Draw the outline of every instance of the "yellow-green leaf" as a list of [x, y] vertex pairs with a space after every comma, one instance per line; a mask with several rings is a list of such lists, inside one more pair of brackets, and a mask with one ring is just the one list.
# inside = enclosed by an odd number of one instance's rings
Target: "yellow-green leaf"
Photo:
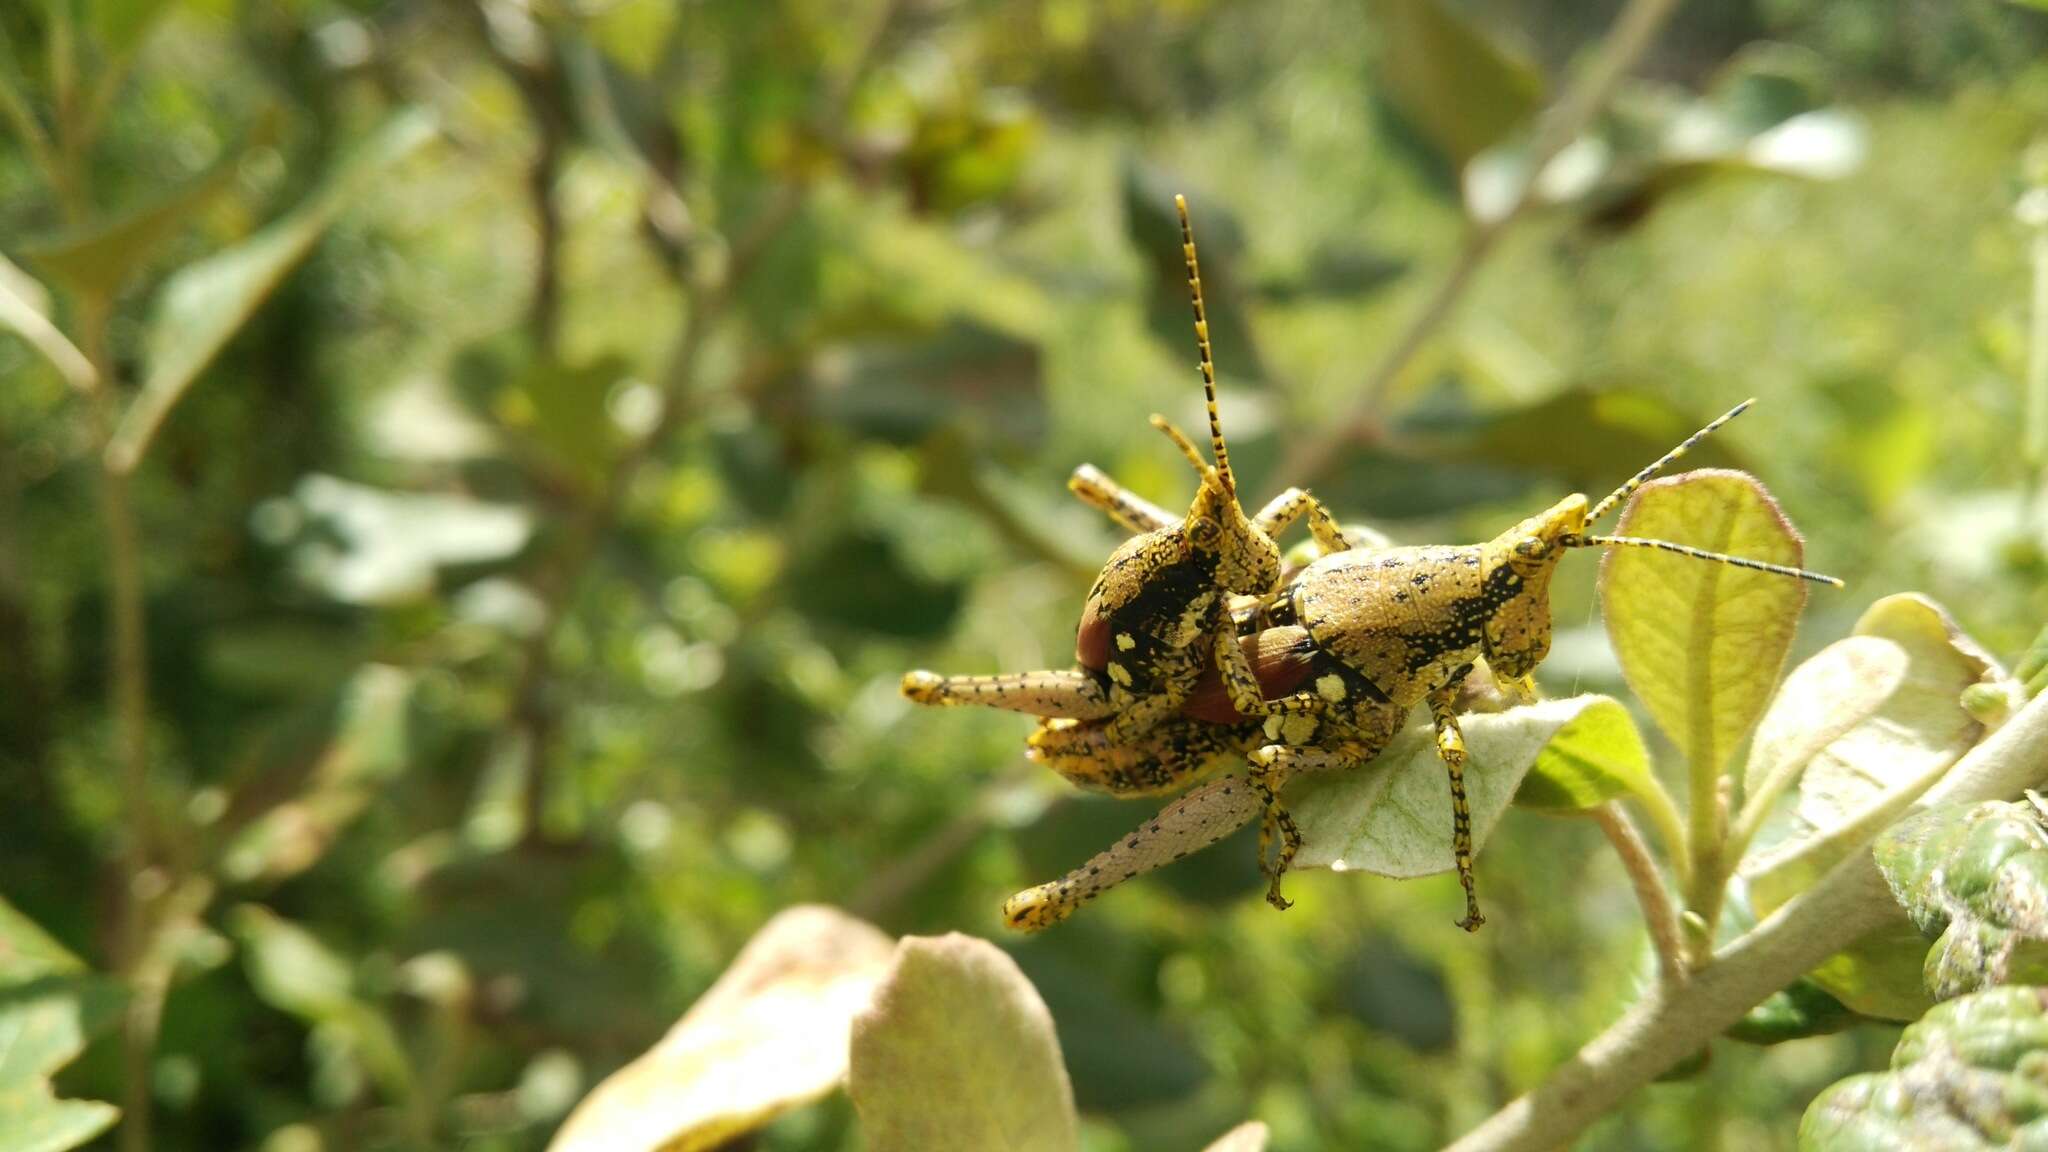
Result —
[[940, 1148], [1065, 1152], [1079, 1147], [1078, 1122], [1051, 1017], [1039, 995], [1008, 955], [985, 941], [953, 933], [941, 938], [905, 938], [872, 1007], [854, 1023], [848, 1088], [860, 1115], [864, 1142], [870, 1152], [917, 1152]]
[[779, 913], [750, 940], [723, 975], [656, 1046], [599, 1084], [576, 1108], [548, 1146], [552, 1152], [696, 1152], [721, 1147], [779, 1115], [834, 1090], [846, 1075], [851, 1026], [890, 967], [891, 939], [870, 925], [828, 907], [798, 906]]
[[[1776, 683], [1808, 592], [1804, 581], [1650, 549], [1616, 547], [1603, 559], [1601, 591], [1609, 636], [1628, 684], [1686, 759], [1691, 773], [1715, 778], [1758, 719]], [[1659, 539], [1779, 565], [1799, 565], [1803, 541], [1757, 479], [1735, 471], [1701, 470], [1645, 484], [1631, 500], [1616, 529], [1620, 535]]]
[[1648, 754], [1631, 715], [1618, 701], [1596, 697], [1581, 712], [1558, 729], [1543, 748], [1514, 799], [1517, 805], [1541, 810], [1572, 811], [1587, 809], [1626, 793], [1649, 797], [1660, 790], [1651, 775]]

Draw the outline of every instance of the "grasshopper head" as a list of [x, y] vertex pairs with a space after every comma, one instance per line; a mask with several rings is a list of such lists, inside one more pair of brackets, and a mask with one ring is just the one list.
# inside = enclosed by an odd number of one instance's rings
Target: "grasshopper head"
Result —
[[1584, 530], [1587, 520], [1588, 499], [1576, 494], [1523, 521], [1481, 547], [1484, 588], [1491, 607], [1485, 627], [1485, 652], [1491, 668], [1509, 679], [1529, 674], [1547, 655], [1552, 635], [1548, 595], [1550, 580], [1559, 559]]
[[1216, 558], [1217, 583], [1226, 593], [1256, 595], [1270, 591], [1279, 581], [1282, 554], [1276, 543], [1244, 514], [1225, 455], [1222, 467], [1209, 464], [1186, 435], [1162, 417], [1154, 416], [1152, 423], [1174, 441], [1199, 472], [1201, 481], [1183, 528], [1193, 550]]

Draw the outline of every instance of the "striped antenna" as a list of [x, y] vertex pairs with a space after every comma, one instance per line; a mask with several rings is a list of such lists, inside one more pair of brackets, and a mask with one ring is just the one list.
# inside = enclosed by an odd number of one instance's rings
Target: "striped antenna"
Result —
[[1635, 537], [1598, 535], [1566, 536], [1561, 542], [1567, 547], [1634, 547], [1654, 549], [1757, 571], [1807, 580], [1840, 588], [1846, 585], [1838, 578], [1799, 568], [1778, 565], [1756, 560], [1713, 552], [1667, 541]]
[[1235, 484], [1220, 423], [1212, 355], [1196, 251], [1185, 196], [1176, 194], [1175, 202], [1179, 217], [1185, 264], [1194, 317], [1200, 369], [1202, 375], [1215, 464], [1225, 491], [1235, 495]]
[[1151, 425], [1165, 434], [1173, 441], [1198, 472], [1207, 475], [1211, 470], [1211, 466], [1201, 455], [1199, 450], [1184, 432], [1170, 422], [1163, 416], [1155, 414], [1150, 417]]
[[1687, 453], [1693, 446], [1756, 403], [1752, 398], [1744, 401], [1693, 434], [1676, 447], [1642, 470], [1599, 502], [1587, 515], [1587, 524], [1596, 523], [1600, 518], [1634, 493], [1640, 486]]

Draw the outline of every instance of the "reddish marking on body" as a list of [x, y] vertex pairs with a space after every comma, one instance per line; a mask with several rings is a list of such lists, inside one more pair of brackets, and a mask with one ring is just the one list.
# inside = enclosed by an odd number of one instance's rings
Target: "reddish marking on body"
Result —
[[[1239, 641], [1260, 683], [1263, 697], [1270, 701], [1294, 693], [1309, 677], [1315, 650], [1307, 641], [1307, 630], [1296, 627], [1268, 628]], [[1204, 669], [1202, 677], [1182, 709], [1182, 714], [1191, 718], [1218, 724], [1236, 724], [1249, 719], [1233, 707], [1220, 675], [1212, 665]]]
[[1110, 661], [1112, 639], [1109, 618], [1100, 610], [1098, 598], [1091, 598], [1085, 606], [1076, 639], [1076, 660], [1084, 668], [1097, 672], [1105, 671]]

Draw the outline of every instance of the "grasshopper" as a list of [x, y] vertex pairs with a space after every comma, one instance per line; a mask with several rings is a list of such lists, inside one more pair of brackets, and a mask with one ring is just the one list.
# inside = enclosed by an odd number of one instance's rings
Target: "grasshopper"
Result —
[[[1377, 756], [1417, 704], [1428, 706], [1451, 793], [1454, 855], [1467, 906], [1459, 926], [1473, 932], [1482, 924], [1471, 866], [1472, 844], [1464, 784], [1466, 753], [1455, 701], [1476, 660], [1484, 659], [1497, 679], [1529, 692], [1529, 676], [1548, 653], [1551, 641], [1549, 582], [1564, 553], [1577, 548], [1647, 547], [1779, 576], [1842, 586], [1835, 577], [1659, 540], [1592, 534], [1588, 529], [1658, 473], [1754, 402], [1747, 400], [1689, 437], [1590, 508], [1586, 496], [1576, 493], [1481, 544], [1332, 551], [1311, 563], [1246, 618], [1255, 676], [1277, 697], [1266, 701], [1264, 712], [1221, 716], [1223, 734], [1208, 741], [1217, 750], [1248, 750], [1244, 782], [1261, 809], [1260, 860], [1269, 877], [1268, 902], [1284, 910], [1281, 882], [1301, 844], [1300, 832], [1279, 797], [1292, 775], [1357, 766]], [[1113, 883], [1212, 841], [1236, 826], [1223, 817], [1249, 803], [1242, 790], [1211, 787], [1185, 798], [1103, 857], [1062, 880], [1020, 893], [1005, 906], [1010, 924], [1030, 931], [1054, 923]], [[1119, 746], [1105, 726], [1054, 719], [1033, 735], [1033, 747], [1068, 775], [1084, 774], [1090, 764], [1112, 765], [1123, 775], [1170, 774], [1189, 766], [1185, 753], [1153, 757], [1151, 745]], [[1180, 729], [1207, 719], [1186, 715], [1160, 732], [1187, 748], [1193, 739]]]
[[[1156, 414], [1150, 421], [1176, 444], [1201, 478], [1188, 516], [1178, 521], [1086, 464], [1069, 480], [1070, 491], [1136, 534], [1114, 552], [1088, 595], [1076, 638], [1076, 669], [987, 676], [944, 676], [918, 669], [904, 676], [901, 692], [915, 702], [936, 705], [973, 704], [1052, 717], [1102, 722], [1096, 731], [1109, 745], [1130, 745], [1180, 709], [1212, 666], [1239, 713], [1259, 716], [1267, 710], [1261, 688], [1235, 639], [1237, 629], [1229, 608], [1233, 596], [1266, 597], [1281, 584], [1281, 554], [1273, 536], [1306, 514], [1312, 536], [1327, 549], [1344, 548], [1343, 536], [1327, 510], [1304, 491], [1289, 488], [1248, 519], [1239, 501], [1219, 416], [1214, 368], [1197, 256], [1185, 199], [1176, 196], [1200, 368], [1205, 394], [1213, 464], [1174, 426]], [[1135, 787], [1113, 771], [1084, 771], [1078, 782], [1112, 791]]]

